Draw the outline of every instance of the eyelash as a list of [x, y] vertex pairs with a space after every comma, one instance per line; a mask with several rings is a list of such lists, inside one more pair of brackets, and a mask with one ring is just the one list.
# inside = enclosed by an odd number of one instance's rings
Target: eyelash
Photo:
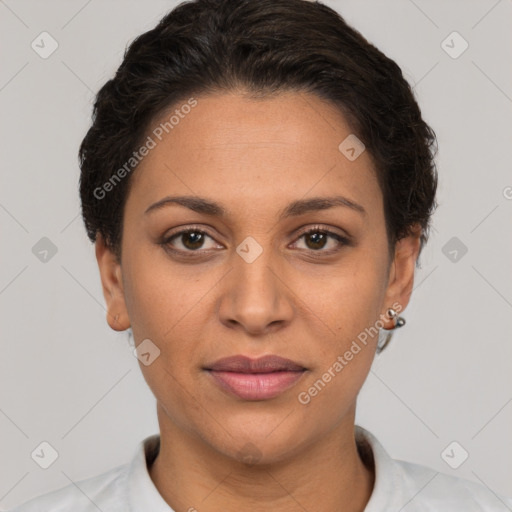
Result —
[[[296, 239], [297, 241], [308, 234], [315, 233], [323, 234], [335, 239], [340, 244], [336, 248], [328, 250], [318, 249], [319, 250], [309, 249], [301, 249], [304, 251], [308, 252], [314, 256], [323, 255], [330, 255], [340, 250], [344, 246], [348, 246], [352, 245], [351, 240], [347, 237], [340, 235], [320, 226], [314, 226], [301, 232]], [[187, 254], [188, 257], [193, 254], [201, 255], [208, 251], [199, 249], [195, 250], [187, 250], [175, 249], [170, 245], [173, 240], [178, 238], [182, 235], [192, 233], [199, 233], [207, 236], [213, 239], [206, 231], [192, 226], [172, 234], [164, 238], [160, 244], [166, 250], [180, 255]]]

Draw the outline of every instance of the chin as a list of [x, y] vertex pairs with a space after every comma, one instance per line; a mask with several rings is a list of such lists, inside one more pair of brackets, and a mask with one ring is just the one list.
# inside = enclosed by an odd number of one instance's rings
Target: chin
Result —
[[[246, 424], [236, 420], [222, 423], [226, 430], [219, 434], [223, 437], [221, 442], [219, 438], [210, 441], [213, 448], [228, 457], [251, 466], [261, 466], [279, 463], [293, 456], [303, 446], [307, 445], [309, 436], [300, 425], [296, 424], [291, 425], [285, 420], [287, 413], [281, 413], [279, 417], [265, 418], [255, 418], [249, 419], [245, 418]], [[311, 437], [316, 435], [311, 431]]]

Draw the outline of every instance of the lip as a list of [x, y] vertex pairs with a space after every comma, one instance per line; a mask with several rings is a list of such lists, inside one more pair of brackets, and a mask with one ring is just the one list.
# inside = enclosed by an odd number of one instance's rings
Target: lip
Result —
[[300, 380], [307, 369], [300, 365], [288, 359], [273, 355], [269, 355], [256, 359], [244, 356], [234, 356], [221, 359], [204, 368], [213, 378], [214, 382], [227, 392], [245, 400], [265, 400], [274, 398], [293, 386]]
[[242, 373], [267, 373], [279, 371], [301, 371], [307, 369], [291, 360], [274, 355], [268, 355], [255, 359], [241, 355], [237, 355], [220, 359], [213, 363], [205, 367], [207, 370]]

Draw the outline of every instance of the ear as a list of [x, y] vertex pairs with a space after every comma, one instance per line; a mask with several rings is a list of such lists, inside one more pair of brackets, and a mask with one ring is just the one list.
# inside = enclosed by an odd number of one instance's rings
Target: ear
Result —
[[107, 245], [103, 237], [98, 234], [95, 244], [95, 251], [101, 279], [103, 292], [107, 307], [107, 322], [112, 329], [118, 331], [124, 331], [130, 327], [130, 323], [125, 302], [121, 266], [116, 255]]
[[[398, 313], [404, 310], [408, 304], [411, 296], [414, 282], [414, 274], [420, 247], [421, 226], [416, 226], [412, 234], [400, 240], [396, 243], [394, 257], [390, 269], [388, 283], [385, 296], [384, 305], [385, 309], [381, 318], [389, 318], [385, 313], [390, 307]], [[389, 319], [384, 327], [387, 329], [392, 329], [394, 325], [392, 320]]]

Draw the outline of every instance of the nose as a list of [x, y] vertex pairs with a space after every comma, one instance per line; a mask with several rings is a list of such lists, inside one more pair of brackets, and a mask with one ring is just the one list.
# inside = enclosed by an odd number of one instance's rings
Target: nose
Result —
[[293, 294], [286, 282], [286, 278], [282, 269], [272, 257], [270, 249], [264, 249], [260, 256], [252, 262], [248, 262], [237, 253], [233, 254], [233, 267], [223, 282], [223, 288], [218, 312], [221, 322], [228, 327], [242, 330], [252, 335], [264, 334], [274, 332], [290, 323], [294, 313], [293, 302]]

